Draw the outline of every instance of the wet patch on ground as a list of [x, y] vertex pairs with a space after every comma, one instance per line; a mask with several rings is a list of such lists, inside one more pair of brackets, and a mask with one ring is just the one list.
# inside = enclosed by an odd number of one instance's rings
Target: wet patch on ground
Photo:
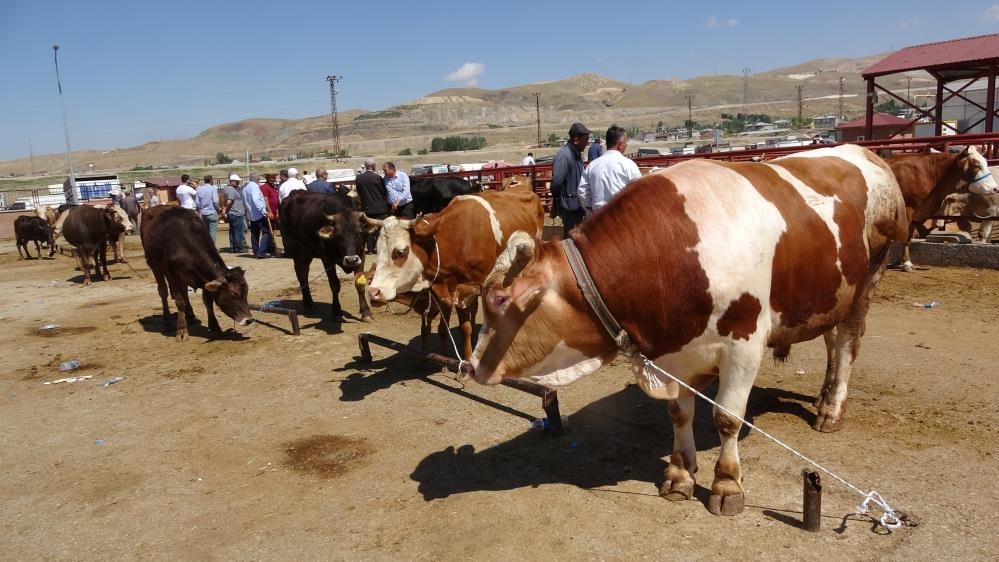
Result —
[[344, 474], [359, 465], [362, 459], [373, 452], [373, 448], [364, 440], [335, 435], [318, 435], [290, 442], [284, 445], [286, 457], [285, 464], [296, 471], [305, 472], [324, 478], [333, 478]]

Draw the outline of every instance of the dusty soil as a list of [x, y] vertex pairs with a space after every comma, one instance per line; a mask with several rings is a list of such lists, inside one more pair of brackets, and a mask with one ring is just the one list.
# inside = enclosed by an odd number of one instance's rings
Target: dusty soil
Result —
[[[358, 362], [357, 334], [368, 330], [405, 343], [415, 340], [419, 319], [378, 309], [374, 324], [323, 322], [320, 315], [304, 317], [302, 336], [290, 336], [287, 319], [266, 313], [252, 330], [212, 340], [200, 325], [186, 343], [162, 333], [159, 302], [136, 237], [129, 237], [129, 265], [111, 265], [114, 280], [84, 287], [69, 257], [21, 262], [11, 241], [0, 244], [0, 423], [0, 558], [5, 559], [512, 559], [987, 559], [995, 556], [997, 397], [995, 350], [999, 342], [999, 271], [938, 268], [913, 274], [889, 272], [881, 286], [853, 376], [847, 426], [837, 434], [816, 434], [809, 426], [825, 360], [820, 341], [796, 347], [785, 365], [765, 358], [749, 406], [750, 419], [862, 488], [875, 488], [919, 523], [891, 533], [875, 532], [869, 519], [850, 515], [861, 497], [826, 477], [821, 533], [800, 530], [802, 463], [754, 431], [740, 439], [748, 507], [736, 518], [711, 516], [704, 507], [718, 445], [705, 404], [698, 405], [699, 487], [696, 500], [674, 505], [656, 495], [673, 437], [665, 406], [643, 397], [620, 362], [560, 392], [562, 411], [570, 417], [569, 433], [559, 438], [529, 428], [530, 419], [542, 415], [538, 398], [509, 389], [462, 384], [415, 361], [376, 347], [372, 365]], [[227, 262], [246, 268], [253, 303], [276, 299], [297, 307], [299, 297], [290, 261], [225, 255]], [[84, 363], [76, 373], [94, 378], [73, 384], [43, 385], [62, 376], [56, 365], [71, 357]], [[313, 282], [317, 302], [330, 302], [325, 278]], [[63, 325], [55, 335], [41, 336], [35, 328], [49, 320]], [[353, 290], [343, 290], [345, 309], [357, 312]], [[930, 310], [911, 306], [932, 299], [943, 304]], [[128, 378], [110, 387], [100, 385], [114, 375]], [[199, 298], [194, 310], [204, 319]]]

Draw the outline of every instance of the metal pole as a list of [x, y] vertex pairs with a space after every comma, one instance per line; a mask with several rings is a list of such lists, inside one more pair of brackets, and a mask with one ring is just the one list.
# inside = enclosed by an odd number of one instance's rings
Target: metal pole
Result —
[[820, 530], [821, 520], [821, 497], [822, 487], [819, 473], [806, 469], [802, 469], [803, 483], [803, 526], [806, 531], [816, 532]]
[[250, 173], [250, 169], [249, 164], [250, 155], [248, 150], [246, 150], [246, 156], [244, 162], [245, 160], [246, 166], [246, 176], [248, 177]]
[[540, 147], [542, 142], [541, 129], [540, 104], [540, 96], [542, 92], [538, 91], [533, 93], [536, 97], [536, 103], [537, 125], [537, 142]]
[[691, 93], [691, 95], [686, 95], [688, 104], [688, 120], [687, 124], [688, 134], [688, 138], [692, 138], [693, 134], [692, 105], [692, 101], [694, 97]]
[[985, 128], [985, 132], [989, 133], [993, 132], [993, 125], [995, 118], [995, 96], [996, 74], [997, 68], [995, 63], [989, 65], [987, 84], [986, 115]]
[[[875, 78], [872, 77], [867, 79], [867, 85], [865, 105], [865, 127], [864, 140], [872, 140], [873, 134], [873, 119], [875, 91]], [[856, 139], [840, 139], [843, 141], [853, 141]]]
[[55, 68], [63, 123], [67, 153], [70, 170], [70, 189], [66, 196], [67, 203], [73, 204], [77, 204], [76, 193], [76, 182], [74, 165], [71, 150], [67, 116], [62, 91], [58, 63], [58, 53], [59, 45], [53, 45]]
[[338, 92], [336, 89], [336, 82], [342, 80], [342, 76], [329, 75], [325, 78], [329, 83], [330, 95], [333, 144], [333, 157], [335, 161], [341, 161], [341, 154], [340, 137], [338, 127], [338, 113], [336, 101], [336, 95]]

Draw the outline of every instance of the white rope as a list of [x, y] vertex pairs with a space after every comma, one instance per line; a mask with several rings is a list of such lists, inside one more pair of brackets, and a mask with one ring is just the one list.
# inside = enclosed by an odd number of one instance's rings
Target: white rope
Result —
[[867, 514], [869, 510], [869, 504], [873, 503], [882, 509], [883, 514], [879, 521], [885, 528], [894, 529], [902, 526], [901, 518], [882, 496], [875, 491], [866, 492], [794, 449], [777, 438], [748, 421], [731, 410], [720, 404], [673, 375], [660, 368], [643, 355], [639, 354], [646, 368], [650, 368], [672, 379], [692, 393], [715, 406], [776, 443], [788, 451], [830, 476], [865, 498], [855, 511], [860, 514]]
[[[433, 286], [437, 279], [441, 269], [440, 252], [440, 248], [437, 242], [436, 235], [432, 234], [436, 259], [436, 270], [429, 287], [428, 292], [430, 296], [437, 304], [442, 320], [445, 320], [443, 307], [433, 290]], [[452, 344], [455, 354], [459, 362], [457, 368], [459, 374], [464, 373], [463, 368], [466, 369], [471, 365], [465, 359], [462, 353], [459, 352], [456, 342], [451, 333], [449, 321], [445, 321], [446, 332]], [[429, 313], [429, 304], [427, 308], [424, 312], [424, 322], [426, 325], [426, 318]], [[425, 218], [421, 220], [427, 222]]]

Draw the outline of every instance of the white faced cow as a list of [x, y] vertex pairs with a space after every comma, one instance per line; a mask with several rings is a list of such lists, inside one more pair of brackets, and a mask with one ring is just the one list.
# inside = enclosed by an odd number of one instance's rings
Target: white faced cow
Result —
[[[764, 163], [731, 163], [704, 159], [685, 162], [635, 181], [571, 235], [601, 297], [641, 353], [660, 367], [698, 389], [719, 378], [718, 402], [742, 417], [766, 346], [773, 348], [775, 357], [785, 359], [792, 345], [824, 335], [828, 351], [826, 378], [818, 400], [817, 431], [836, 431], [842, 425], [851, 366], [857, 355], [872, 291], [884, 269], [890, 241], [905, 240], [906, 214], [901, 194], [891, 170], [878, 156], [860, 147], [848, 145], [805, 152]], [[511, 239], [484, 286], [485, 322], [471, 360], [475, 380], [492, 385], [506, 378], [525, 378], [550, 386], [564, 385], [595, 371], [618, 355], [618, 348], [583, 297], [560, 242], [541, 242], [518, 232]], [[677, 501], [693, 496], [696, 461], [692, 424], [694, 397], [667, 378], [647, 371], [637, 358], [632, 364], [641, 387], [652, 397], [674, 399], [667, 407], [674, 425], [674, 447], [660, 494]], [[713, 421], [722, 440], [708, 507], [712, 513], [735, 514], [742, 510], [744, 502], [737, 438], [742, 423], [716, 408]]]

